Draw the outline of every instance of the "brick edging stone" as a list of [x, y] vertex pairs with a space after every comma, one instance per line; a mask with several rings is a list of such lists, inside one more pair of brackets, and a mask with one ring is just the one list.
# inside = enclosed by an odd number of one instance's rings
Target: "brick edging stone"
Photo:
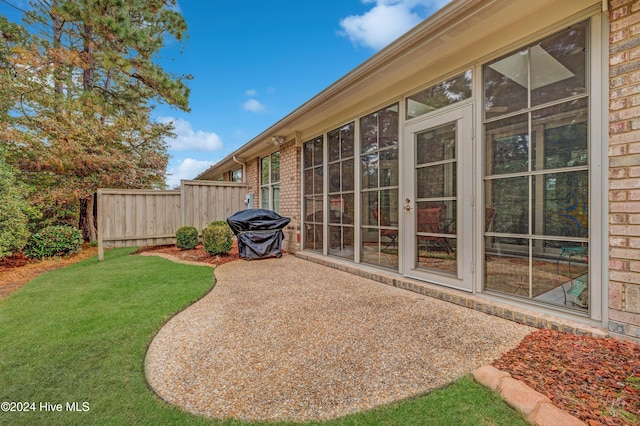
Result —
[[476, 369], [473, 373], [475, 380], [495, 392], [499, 394], [506, 403], [521, 413], [530, 424], [540, 426], [574, 426], [585, 425], [585, 423], [568, 413], [553, 405], [550, 399], [531, 388], [524, 383], [514, 378], [508, 373], [488, 365]]

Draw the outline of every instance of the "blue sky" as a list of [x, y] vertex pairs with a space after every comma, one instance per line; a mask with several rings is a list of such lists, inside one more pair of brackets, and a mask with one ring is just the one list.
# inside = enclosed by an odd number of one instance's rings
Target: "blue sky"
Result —
[[[168, 141], [170, 158], [167, 180], [169, 188], [179, 185], [180, 179], [191, 179], [250, 140], [350, 71], [445, 4], [449, 0], [328, 0], [316, 1], [294, 0], [247, 0], [243, 1], [205, 0], [178, 0], [178, 6], [188, 25], [188, 39], [181, 43], [170, 41], [157, 60], [167, 70], [176, 74], [191, 74], [190, 112], [186, 113], [161, 105], [153, 113], [157, 121], [173, 121], [177, 138]], [[0, 1], [0, 13], [12, 17], [16, 11]], [[27, 0], [6, 0], [26, 9]]]

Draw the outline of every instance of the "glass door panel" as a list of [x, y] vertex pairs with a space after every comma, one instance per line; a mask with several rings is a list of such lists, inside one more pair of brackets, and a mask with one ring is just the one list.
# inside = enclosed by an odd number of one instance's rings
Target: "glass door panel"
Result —
[[415, 264], [417, 268], [433, 269], [438, 271], [457, 275], [456, 210], [456, 158], [455, 153], [457, 125], [455, 121], [415, 134], [415, 141], [417, 154], [415, 167], [416, 205], [417, 217], [415, 254], [416, 258]]
[[470, 291], [472, 287], [471, 250], [472, 246], [471, 165], [471, 105], [419, 121], [406, 127], [405, 136], [405, 166], [410, 170], [405, 178], [406, 194], [404, 201], [406, 251], [404, 273], [408, 276]]

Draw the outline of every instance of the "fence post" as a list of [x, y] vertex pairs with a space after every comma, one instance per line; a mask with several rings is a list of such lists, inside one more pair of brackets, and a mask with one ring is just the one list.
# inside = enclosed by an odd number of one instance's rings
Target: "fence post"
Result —
[[97, 220], [98, 226], [97, 232], [98, 246], [98, 260], [103, 262], [104, 258], [104, 246], [103, 237], [104, 229], [103, 218], [104, 214], [102, 213], [101, 204], [101, 200], [102, 190], [98, 188], [97, 192], [96, 203], [96, 209], [98, 216]]

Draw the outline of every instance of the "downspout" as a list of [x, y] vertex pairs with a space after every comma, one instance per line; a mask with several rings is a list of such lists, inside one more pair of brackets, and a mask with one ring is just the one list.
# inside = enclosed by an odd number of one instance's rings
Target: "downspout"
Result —
[[246, 160], [243, 159], [242, 161], [238, 159], [234, 154], [232, 157], [233, 161], [241, 165], [242, 167], [242, 183], [246, 183]]

